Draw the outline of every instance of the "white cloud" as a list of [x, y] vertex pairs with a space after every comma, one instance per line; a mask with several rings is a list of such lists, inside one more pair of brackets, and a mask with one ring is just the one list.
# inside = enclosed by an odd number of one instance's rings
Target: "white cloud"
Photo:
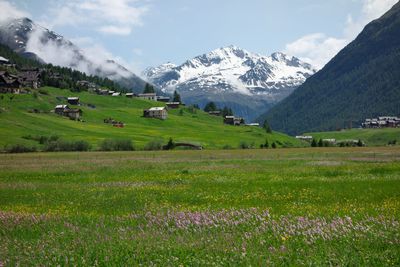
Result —
[[[47, 31], [41, 27], [34, 27], [29, 37], [25, 50], [34, 53], [46, 62], [59, 66], [70, 67], [86, 73], [95, 75], [99, 69], [111, 79], [131, 76], [130, 70], [138, 71], [140, 63], [136, 62], [127, 62], [122, 58], [115, 56], [101, 45], [99, 41], [89, 37], [82, 37], [70, 39], [77, 46], [71, 46], [70, 42], [65, 42], [44, 38], [43, 36]], [[38, 24], [47, 28], [51, 28], [57, 25], [67, 25], [79, 27], [83, 25], [94, 26], [96, 30], [106, 33], [125, 35], [130, 34], [134, 25], [141, 25], [141, 17], [146, 8], [138, 8], [131, 6], [136, 4], [140, 1], [132, 0], [115, 0], [111, 1], [99, 0], [86, 0], [82, 1], [72, 0], [56, 10], [53, 5], [48, 12], [52, 14], [52, 21], [45, 19]], [[8, 1], [0, 0], [0, 22], [22, 17], [30, 17], [30, 14], [17, 8], [17, 7]], [[133, 53], [139, 55], [143, 52], [136, 47]], [[117, 62], [127, 67], [131, 70], [126, 69], [113, 62]], [[88, 60], [82, 60], [82, 54]]]
[[131, 28], [129, 27], [125, 27], [109, 26], [99, 27], [98, 31], [105, 33], [111, 34], [122, 35], [129, 35], [131, 32]]
[[14, 5], [6, 1], [2, 0], [0, 0], [0, 22], [4, 22], [9, 20], [23, 17], [28, 17], [30, 16], [28, 12], [20, 10]]
[[294, 55], [310, 63], [316, 67], [321, 68], [344, 47], [354, 39], [370, 21], [378, 18], [390, 9], [399, 0], [362, 0], [362, 10], [360, 18], [355, 20], [352, 15], [348, 15], [346, 26], [341, 37], [330, 37], [323, 33], [315, 33], [304, 36], [293, 42], [286, 45], [285, 50], [286, 54]]
[[143, 50], [139, 48], [135, 48], [131, 51], [137, 56], [142, 56], [143, 54]]
[[351, 40], [356, 37], [358, 33], [360, 33], [365, 26], [367, 24], [373, 20], [378, 18], [388, 11], [392, 6], [398, 2], [398, 0], [363, 0], [362, 14], [360, 18], [356, 20], [350, 15], [348, 16], [347, 23], [344, 33], [347, 38]]
[[336, 53], [346, 45], [347, 40], [343, 39], [339, 39], [328, 37], [322, 33], [317, 33], [313, 34], [307, 35], [291, 43], [286, 45], [285, 52], [291, 55], [294, 55], [299, 57], [303, 60], [310, 63], [315, 67], [319, 69], [323, 67]]
[[[114, 56], [96, 41], [88, 37], [71, 39], [71, 41], [80, 47], [80, 50], [76, 47], [67, 42], [63, 43], [62, 42], [50, 39], [42, 38], [46, 31], [40, 27], [35, 29], [34, 29], [30, 35], [26, 48], [27, 51], [35, 53], [37, 55], [46, 62], [51, 63], [55, 65], [73, 68], [88, 74], [96, 75], [98, 69], [101, 69], [102, 73], [107, 75], [108, 78], [113, 79], [117, 79], [121, 77], [128, 77], [132, 74], [127, 70], [110, 61], [113, 60], [116, 62], [123, 62], [120, 58]], [[82, 54], [88, 60], [82, 60]]]
[[[85, 37], [81, 38], [75, 38], [70, 40], [79, 47], [82, 51], [85, 56], [92, 62], [98, 65], [102, 65], [104, 68], [108, 68], [108, 70], [118, 72], [120, 76], [125, 77], [129, 76], [129, 73], [121, 69], [115, 69], [115, 65], [107, 63], [110, 59], [125, 67], [137, 74], [140, 72], [141, 66], [139, 61], [135, 60], [135, 62], [128, 62], [123, 58], [115, 56], [97, 41], [89, 37]], [[132, 50], [134, 54], [139, 56], [142, 51], [141, 49], [136, 48]]]
[[144, 0], [82, 0], [68, 0], [70, 1], [57, 2], [52, 8], [51, 6], [49, 14], [44, 19], [44, 24], [51, 28], [58, 26], [63, 26], [67, 25], [71, 26], [88, 27], [92, 28], [99, 32], [107, 34], [128, 35], [132, 32], [133, 28], [143, 25], [142, 18], [148, 11], [149, 7]]

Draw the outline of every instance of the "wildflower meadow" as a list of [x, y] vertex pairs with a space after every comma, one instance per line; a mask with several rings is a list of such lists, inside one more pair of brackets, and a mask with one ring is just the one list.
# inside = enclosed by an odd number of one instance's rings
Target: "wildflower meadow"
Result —
[[400, 266], [400, 151], [398, 147], [377, 148], [342, 148], [206, 151], [46, 153], [0, 155], [0, 266], [25, 266], [29, 265], [48, 266], [233, 266], [302, 266]]

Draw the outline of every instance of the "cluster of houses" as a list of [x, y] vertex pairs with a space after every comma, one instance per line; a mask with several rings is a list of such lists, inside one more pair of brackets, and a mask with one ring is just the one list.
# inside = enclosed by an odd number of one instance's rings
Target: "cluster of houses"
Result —
[[[104, 89], [99, 88], [96, 84], [88, 82], [89, 81], [79, 81], [77, 84], [79, 83], [79, 85], [89, 89], [90, 91], [98, 94], [99, 95], [117, 96], [121, 96], [124, 95], [120, 93], [112, 90]], [[145, 100], [155, 101], [162, 102], [168, 102], [170, 101], [170, 97], [164, 96], [159, 96], [158, 97], [156, 93], [148, 93], [138, 94], [131, 92], [133, 93], [124, 93], [125, 97], [130, 98], [137, 98]]]
[[248, 123], [246, 124], [244, 119], [240, 117], [230, 116], [225, 116], [224, 119], [224, 123], [229, 125], [240, 126], [245, 126], [260, 127], [260, 124], [258, 123]]
[[95, 83], [84, 80], [83, 80], [76, 82], [77, 87], [84, 88], [88, 90], [88, 91], [92, 91], [94, 92], [98, 90], [99, 90], [99, 86]]
[[40, 87], [41, 71], [38, 69], [26, 69], [21, 71], [16, 74], [11, 73], [7, 71], [0, 71], [0, 93], [12, 93], [16, 94], [25, 93], [28, 91], [24, 88], [31, 88], [36, 89]]
[[362, 127], [365, 128], [393, 128], [400, 127], [400, 119], [399, 117], [391, 116], [381, 116], [381, 117], [369, 119], [367, 119], [362, 123]]
[[[179, 102], [166, 102], [164, 107], [152, 107], [143, 111], [143, 117], [150, 118], [155, 118], [165, 120], [168, 118], [168, 109], [177, 109], [182, 104]], [[57, 105], [54, 110], [55, 113], [75, 120], [80, 120], [82, 113], [82, 109], [73, 109], [66, 105]], [[128, 97], [137, 97], [143, 99], [157, 101], [169, 100], [169, 97], [160, 97], [155, 94], [142, 94], [126, 93], [125, 96]], [[106, 95], [117, 96], [121, 96], [121, 93], [108, 90], [104, 90], [96, 88], [92, 89], [99, 94]], [[122, 128], [125, 126], [123, 122], [117, 121], [111, 118], [107, 118], [109, 119], [104, 119], [104, 123], [109, 123], [116, 127]], [[67, 101], [69, 105], [79, 106], [80, 102], [79, 97], [68, 97]], [[84, 81], [80, 81], [80, 86], [86, 86], [93, 87], [96, 85]]]

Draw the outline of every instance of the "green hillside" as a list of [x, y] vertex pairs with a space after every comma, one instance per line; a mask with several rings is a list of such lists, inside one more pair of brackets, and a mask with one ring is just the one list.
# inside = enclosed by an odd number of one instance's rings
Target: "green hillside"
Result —
[[395, 139], [397, 144], [400, 144], [400, 128], [386, 128], [382, 129], [356, 129], [339, 131], [323, 132], [319, 132], [307, 133], [304, 135], [310, 135], [317, 139], [335, 139], [339, 141], [350, 140], [361, 140], [368, 146], [381, 146], [388, 145], [389, 142], [393, 142]]
[[[143, 109], [163, 104], [164, 103], [127, 98], [123, 96], [118, 97], [102, 96], [85, 92], [78, 93], [60, 89], [46, 87], [41, 90], [43, 94], [2, 95], [0, 99], [0, 147], [11, 144], [39, 145], [37, 141], [31, 140], [26, 136], [44, 136], [57, 135], [66, 140], [84, 140], [92, 144], [92, 148], [96, 149], [99, 142], [106, 138], [130, 138], [137, 149], [141, 149], [150, 141], [161, 138], [165, 144], [171, 136], [175, 142], [188, 142], [201, 145], [206, 149], [214, 149], [228, 147], [237, 148], [242, 141], [257, 147], [268, 139], [269, 143], [277, 142], [279, 147], [284, 147], [302, 146], [302, 143], [289, 136], [279, 133], [267, 134], [263, 129], [256, 127], [236, 127], [223, 124], [221, 117], [211, 116], [202, 111], [196, 109], [194, 113], [188, 108], [169, 111], [169, 118], [164, 121], [156, 119], [142, 118]], [[63, 98], [70, 96], [80, 96], [83, 122], [73, 121], [55, 114], [51, 112], [57, 104], [67, 104]], [[105, 123], [103, 119], [110, 118], [126, 123], [124, 128], [117, 128]], [[39, 113], [31, 112], [36, 109]]]
[[262, 121], [266, 118], [274, 129], [291, 134], [299, 134], [303, 132], [336, 130], [338, 128], [353, 122], [353, 126], [367, 118], [382, 116], [400, 116], [400, 104], [399, 100], [400, 90], [400, 3], [397, 3], [388, 13], [367, 25], [357, 38], [340, 52], [320, 71], [311, 77], [291, 95], [285, 99], [258, 120]]

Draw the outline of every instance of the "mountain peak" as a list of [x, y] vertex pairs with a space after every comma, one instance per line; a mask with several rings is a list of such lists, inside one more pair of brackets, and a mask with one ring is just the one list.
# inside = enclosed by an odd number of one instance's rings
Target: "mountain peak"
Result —
[[[289, 94], [315, 72], [314, 69], [297, 59], [278, 52], [270, 56], [264, 56], [247, 51], [234, 45], [219, 48], [191, 59], [179, 66], [168, 63], [155, 67], [146, 69], [143, 76], [158, 86], [166, 93], [171, 93], [175, 90], [179, 91], [185, 102], [202, 104], [204, 99], [220, 100], [226, 105], [230, 105], [227, 101], [233, 97], [235, 102], [239, 102], [240, 107], [246, 106], [250, 109], [254, 109], [257, 103], [261, 102], [270, 104], [280, 100]], [[247, 113], [232, 105], [237, 114], [252, 119], [258, 111]]]
[[26, 17], [6, 21], [0, 25], [0, 43], [7, 46], [16, 52], [24, 56], [33, 58], [43, 62], [79, 70], [90, 75], [95, 75], [108, 78], [118, 82], [123, 86], [127, 88], [131, 88], [137, 91], [141, 91], [144, 86], [145, 82], [124, 67], [112, 60], [109, 60], [95, 56], [86, 54], [71, 42], [60, 35], [43, 27]]
[[284, 61], [288, 60], [288, 56], [285, 54], [281, 52], [275, 52], [271, 54], [271, 58], [276, 61]]

